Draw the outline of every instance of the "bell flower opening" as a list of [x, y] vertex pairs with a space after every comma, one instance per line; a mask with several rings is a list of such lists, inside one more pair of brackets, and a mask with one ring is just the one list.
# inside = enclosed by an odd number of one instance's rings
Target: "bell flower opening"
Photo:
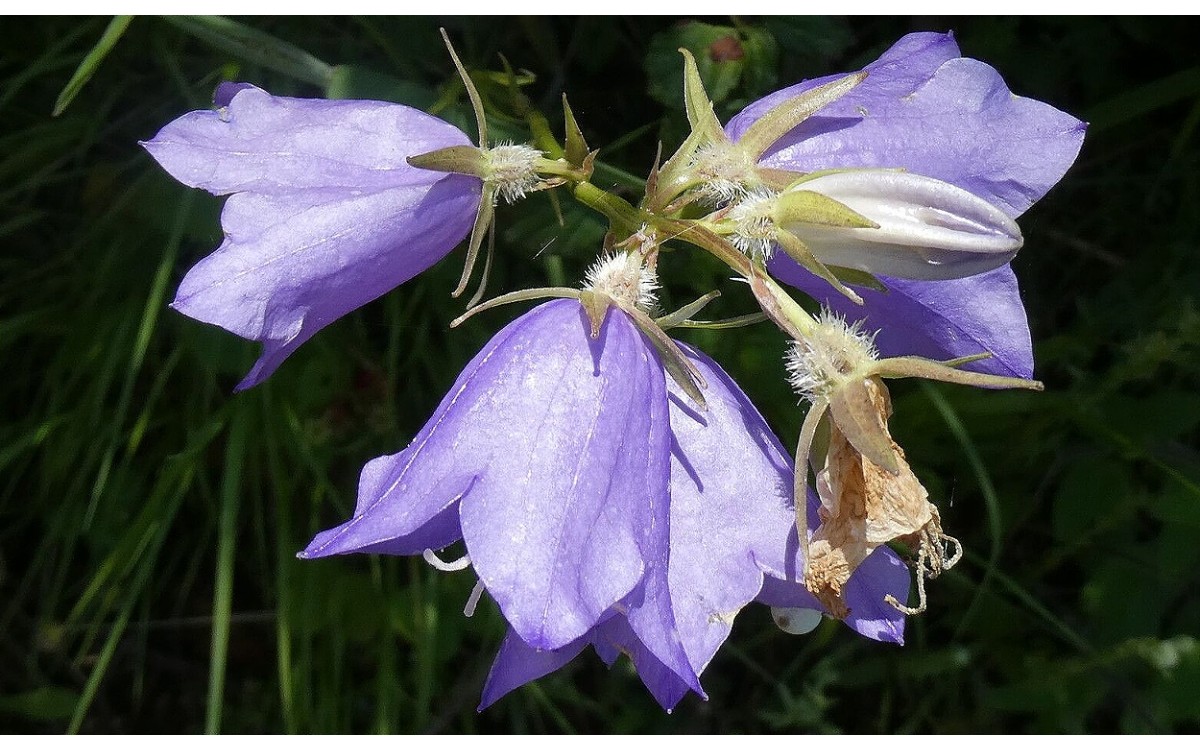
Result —
[[[774, 142], [764, 153], [758, 168], [810, 174], [828, 170], [897, 169], [953, 185], [970, 193], [1014, 219], [1047, 193], [1063, 176], [1079, 154], [1087, 124], [1045, 103], [1013, 94], [995, 69], [980, 61], [962, 57], [952, 34], [918, 33], [906, 35], [866, 68], [867, 77]], [[856, 286], [862, 304], [848, 298], [790, 257], [776, 253], [770, 262], [771, 273], [853, 320], [863, 320], [869, 329], [882, 329], [876, 341], [883, 356], [915, 355], [947, 360], [989, 351], [993, 356], [966, 366], [974, 371], [1017, 377], [1033, 375], [1032, 344], [1018, 286], [1010, 265], [952, 280], [909, 280], [884, 273], [879, 278], [887, 292]], [[830, 75], [785, 88], [749, 105], [724, 126], [729, 139], [738, 141], [776, 105], [839, 80], [842, 75]]]
[[467, 136], [450, 124], [410, 107], [380, 102], [277, 97], [249, 84], [223, 84], [216, 93], [216, 110], [199, 110], [181, 116], [142, 144], [164, 169], [183, 184], [228, 197], [222, 212], [223, 243], [186, 273], [171, 307], [188, 316], [263, 344], [263, 353], [237, 389], [249, 388], [264, 381], [288, 356], [323, 327], [421, 273], [450, 252], [469, 232], [480, 200], [480, 181], [473, 177], [432, 172], [409, 165], [408, 156], [469, 143]]
[[[790, 459], [743, 393], [715, 363], [689, 347], [676, 344], [707, 382], [707, 410], [698, 411], [682, 388], [665, 374], [657, 351], [621, 306], [610, 306], [594, 339], [588, 313], [578, 299], [548, 301], [511, 323], [476, 356], [411, 445], [401, 453], [376, 459], [364, 467], [354, 518], [317, 536], [301, 556], [308, 558], [355, 552], [422, 555], [442, 569], [470, 566], [488, 595], [497, 602], [511, 629], [483, 693], [485, 706], [512, 688], [563, 665], [590, 644], [607, 661], [628, 653], [651, 692], [668, 709], [688, 692], [704, 695], [698, 678], [726, 637], [739, 610], [772, 588], [772, 604], [822, 607], [804, 588], [794, 535]], [[846, 586], [859, 603], [843, 614], [851, 626], [872, 638], [901, 641], [904, 615], [885, 603], [886, 595], [907, 599], [908, 579], [874, 573]], [[628, 257], [618, 255], [603, 260], [592, 283], [614, 294], [632, 294], [644, 279]], [[462, 539], [467, 557], [443, 562], [434, 552]], [[878, 553], [901, 565], [887, 549]]]

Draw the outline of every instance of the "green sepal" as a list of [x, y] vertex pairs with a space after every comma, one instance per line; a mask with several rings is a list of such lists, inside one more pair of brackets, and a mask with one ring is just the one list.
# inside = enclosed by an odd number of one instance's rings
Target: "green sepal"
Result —
[[445, 29], [439, 29], [445, 45], [467, 93], [477, 122], [478, 132], [478, 146], [483, 149], [488, 147], [487, 123], [482, 99], [470, 76], [463, 65], [456, 52]]
[[993, 357], [992, 352], [981, 352], [976, 354], [964, 356], [947, 360], [940, 360], [940, 364], [949, 367], [958, 368], [970, 363], [989, 359]]
[[843, 228], [879, 229], [879, 224], [851, 209], [842, 203], [818, 192], [806, 190], [792, 190], [779, 194], [775, 200], [772, 218], [777, 227], [798, 223]]
[[[670, 213], [669, 207], [673, 200], [693, 184], [693, 179], [688, 173], [691, 161], [699, 148], [708, 142], [705, 135], [693, 130], [678, 148], [660, 168], [653, 169], [647, 180], [646, 199], [645, 205], [648, 210], [655, 213]], [[659, 148], [661, 153], [661, 142]]]
[[408, 164], [417, 168], [443, 172], [471, 175], [483, 179], [489, 175], [489, 165], [486, 154], [478, 147], [458, 145], [444, 148], [422, 154], [407, 157]]
[[796, 236], [784, 230], [779, 230], [776, 235], [776, 242], [790, 258], [809, 271], [826, 281], [842, 294], [860, 306], [864, 303], [861, 296], [847, 286], [826, 266], [816, 257], [805, 243]]
[[684, 58], [684, 100], [687, 117], [693, 133], [701, 136], [704, 142], [712, 142], [728, 140], [715, 113], [710, 99], [707, 94], [695, 59], [691, 52], [684, 47], [679, 49]]
[[664, 331], [683, 324], [714, 300], [721, 296], [720, 292], [714, 290], [671, 313], [655, 319], [655, 323]]
[[702, 375], [682, 351], [676, 342], [672, 339], [644, 312], [633, 306], [620, 306], [630, 317], [659, 353], [666, 371], [676, 383], [693, 401], [702, 410], [707, 410], [707, 405], [702, 391], [708, 387]]
[[677, 324], [677, 327], [683, 328], [709, 330], [727, 330], [745, 327], [769, 320], [763, 312], [742, 315], [729, 318], [714, 320], [685, 320]]
[[575, 167], [581, 167], [589, 154], [589, 149], [580, 127], [568, 102], [565, 92], [562, 98], [564, 117], [565, 145], [565, 159]]
[[457, 327], [470, 318], [479, 313], [507, 304], [545, 298], [565, 298], [580, 299], [582, 293], [578, 289], [563, 287], [546, 287], [526, 289], [504, 294], [472, 307], [450, 323], [451, 328]]
[[452, 297], [459, 297], [465, 290], [473, 270], [484, 235], [491, 226], [495, 213], [495, 188], [491, 183], [484, 181], [480, 200], [467, 249], [463, 271], [456, 289], [452, 293]]
[[839, 385], [830, 396], [829, 405], [833, 421], [854, 447], [867, 459], [895, 476], [901, 472], [900, 461], [895, 452], [882, 417], [875, 408], [868, 389], [866, 379], [854, 378]]
[[828, 265], [826, 267], [843, 283], [850, 284], [871, 289], [878, 292], [887, 292], [888, 290], [885, 284], [872, 274], [862, 270], [840, 266]]
[[804, 419], [798, 441], [794, 464], [793, 499], [798, 539], [804, 562], [802, 572], [807, 573], [809, 556], [809, 544], [807, 515], [808, 507], [807, 493], [809, 465], [812, 450], [818, 427], [828, 407], [828, 401], [820, 400], [812, 404]]
[[906, 356], [879, 360], [871, 369], [871, 373], [888, 378], [918, 377], [924, 379], [991, 389], [1021, 389], [1037, 391], [1044, 391], [1044, 384], [1039, 381], [1028, 379], [993, 375], [957, 369], [956, 365], [964, 364], [978, 360], [978, 356], [942, 362], [916, 357]]
[[484, 264], [478, 287], [467, 303], [467, 309], [473, 308], [479, 305], [486, 291], [487, 287], [495, 252], [495, 241], [496, 231], [494, 223], [490, 227], [487, 235], [488, 241]]
[[614, 301], [609, 295], [589, 290], [585, 290], [579, 293], [579, 300], [585, 311], [590, 321], [590, 334], [593, 339], [598, 337], [607, 311]]
[[776, 105], [754, 122], [738, 140], [738, 144], [748, 152], [755, 161], [777, 141], [819, 110], [845, 95], [867, 77], [867, 71], [861, 71], [824, 85], [816, 87]]

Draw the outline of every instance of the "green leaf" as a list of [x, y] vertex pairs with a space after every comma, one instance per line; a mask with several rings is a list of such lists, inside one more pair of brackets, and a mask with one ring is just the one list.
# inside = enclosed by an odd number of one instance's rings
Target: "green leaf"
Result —
[[1186, 100], [1200, 93], [1200, 66], [1183, 70], [1122, 93], [1092, 108], [1086, 113], [1091, 137], [1108, 128], [1133, 120], [1182, 100]]
[[91, 78], [100, 64], [110, 52], [129, 26], [133, 16], [118, 16], [112, 19], [95, 45], [86, 55], [58, 96], [51, 115], [56, 117], [64, 111]]
[[16, 714], [35, 721], [57, 721], [65, 719], [72, 714], [78, 701], [78, 694], [65, 688], [50, 686], [43, 686], [27, 692], [17, 694], [0, 696], [0, 712]]
[[163, 16], [164, 20], [192, 36], [236, 57], [291, 76], [299, 80], [324, 87], [328, 86], [333, 75], [333, 67], [298, 47], [268, 34], [236, 21], [220, 16]]
[[1117, 518], [1133, 512], [1126, 500], [1131, 495], [1131, 484], [1127, 468], [1108, 457], [1081, 458], [1067, 471], [1060, 484], [1054, 500], [1052, 520], [1054, 533], [1057, 538], [1069, 542], [1101, 526], [1111, 526]]
[[689, 50], [681, 47], [680, 52], [684, 59], [684, 101], [686, 114], [693, 133], [700, 135], [703, 142], [725, 140], [720, 122], [717, 118], [698, 70], [695, 58]]
[[718, 105], [732, 98], [739, 87], [751, 89], [744, 93], [749, 96], [762, 92], [773, 82], [777, 56], [777, 48], [773, 36], [752, 27], [717, 26], [694, 21], [658, 33], [651, 41], [644, 64], [649, 83], [648, 92], [653, 98], [674, 109], [684, 110], [684, 101], [679, 82], [683, 74], [683, 64], [677, 50], [686, 48], [694, 57], [698, 72], [712, 102]]
[[428, 87], [414, 82], [404, 80], [357, 65], [337, 65], [332, 68], [325, 90], [326, 97], [333, 99], [362, 99], [395, 102], [411, 106], [418, 109], [427, 110], [437, 101], [437, 93]]

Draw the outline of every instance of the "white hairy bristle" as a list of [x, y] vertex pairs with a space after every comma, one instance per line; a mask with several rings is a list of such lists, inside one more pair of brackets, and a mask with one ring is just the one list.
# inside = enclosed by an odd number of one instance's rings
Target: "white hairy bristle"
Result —
[[748, 187], [757, 181], [754, 172], [754, 163], [742, 151], [732, 144], [723, 142], [707, 144], [698, 148], [691, 160], [690, 167], [701, 181], [695, 189], [703, 202], [711, 207], [720, 207], [747, 194]]
[[772, 217], [776, 195], [767, 189], [761, 188], [750, 192], [729, 209], [726, 218], [735, 223], [735, 231], [727, 238], [738, 250], [749, 257], [768, 260], [773, 252], [778, 230]]
[[807, 340], [794, 342], [786, 357], [789, 380], [794, 390], [804, 399], [815, 402], [825, 397], [850, 374], [865, 367], [879, 357], [874, 341], [876, 334], [863, 331], [862, 320], [850, 324], [841, 316], [823, 307], [816, 329]]
[[585, 289], [602, 292], [618, 301], [634, 305], [644, 311], [652, 310], [657, 301], [656, 296], [659, 285], [656, 274], [648, 268], [634, 255], [623, 253], [615, 253], [601, 257], [588, 271], [585, 278]]
[[542, 157], [542, 153], [533, 147], [522, 144], [502, 143], [486, 150], [489, 170], [487, 180], [496, 186], [497, 194], [507, 203], [512, 203], [523, 198], [539, 181], [536, 169], [537, 160]]

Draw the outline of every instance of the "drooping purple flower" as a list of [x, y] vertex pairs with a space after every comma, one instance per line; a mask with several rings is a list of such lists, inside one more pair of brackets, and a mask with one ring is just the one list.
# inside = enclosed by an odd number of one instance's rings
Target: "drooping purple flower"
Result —
[[[363, 470], [354, 518], [317, 536], [301, 555], [308, 558], [355, 552], [419, 554], [462, 540], [481, 584], [499, 605], [510, 627], [484, 693], [484, 706], [523, 683], [560, 667], [590, 644], [608, 661], [627, 652], [654, 696], [669, 709], [689, 690], [702, 694], [698, 677], [728, 634], [736, 612], [764, 592], [764, 577], [777, 579], [767, 597], [802, 599], [813, 609], [819, 606], [802, 588], [791, 504], [792, 467], [785, 451], [742, 392], [712, 361], [695, 351], [685, 350], [706, 381], [707, 411], [699, 411], [665, 373], [657, 352], [620, 307], [609, 308], [595, 339], [584, 307], [572, 299], [542, 304], [501, 331], [466, 368], [431, 419], [405, 451], [373, 460]], [[900, 642], [903, 616], [865, 593], [849, 624], [870, 637]], [[908, 572], [888, 550], [879, 551], [901, 575], [883, 575], [855, 590], [881, 589], [905, 598]]]
[[[1057, 183], [1078, 155], [1086, 124], [1046, 104], [1012, 94], [992, 66], [962, 56], [951, 34], [921, 33], [907, 35], [867, 68], [868, 78], [776, 142], [764, 155], [762, 166], [801, 172], [850, 168], [897, 168], [950, 183], [984, 199], [1015, 219]], [[930, 282], [881, 277], [888, 292], [857, 289], [865, 301], [861, 308], [782, 254], [775, 254], [771, 271], [851, 319], [864, 319], [870, 329], [883, 329], [877, 341], [884, 356], [916, 354], [942, 360], [990, 351], [994, 357], [967, 366], [982, 372], [1019, 377], [1032, 375], [1032, 352], [1027, 321], [1011, 266], [960, 279]], [[827, 76], [788, 87], [750, 105], [727, 124], [726, 133], [735, 140], [774, 105], [840, 77]]]
[[222, 212], [223, 243], [185, 275], [172, 306], [186, 315], [264, 344], [262, 355], [237, 388], [253, 387], [266, 378], [298, 347], [326, 325], [410, 279], [445, 256], [470, 230], [481, 192], [479, 179], [418, 169], [407, 164], [407, 157], [471, 141], [454, 126], [413, 108], [384, 102], [277, 97], [248, 84], [226, 84], [219, 86], [214, 99], [216, 109], [190, 112], [170, 123], [143, 146], [179, 182], [229, 197]]

